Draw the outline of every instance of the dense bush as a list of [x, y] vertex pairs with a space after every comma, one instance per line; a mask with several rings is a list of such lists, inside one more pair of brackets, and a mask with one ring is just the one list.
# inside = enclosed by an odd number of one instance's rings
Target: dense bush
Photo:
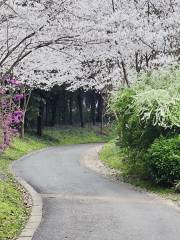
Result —
[[148, 150], [147, 152], [146, 161], [147, 167], [149, 171], [153, 181], [159, 184], [167, 185], [171, 185], [177, 181], [180, 180], [180, 135], [169, 139], [163, 138], [157, 139], [151, 146]]
[[120, 90], [113, 99], [111, 103], [111, 107], [114, 113], [115, 112], [117, 117], [118, 133], [123, 143], [126, 147], [137, 148], [146, 148], [150, 146], [155, 139], [161, 135], [166, 136], [170, 134], [177, 133], [180, 128], [180, 70], [174, 70], [170, 76], [169, 72], [165, 73], [164, 72], [157, 74], [156, 72], [151, 74], [142, 75], [138, 81], [130, 89], [128, 88]]
[[[163, 137], [164, 139], [175, 136], [180, 132], [180, 69], [173, 69], [168, 71], [147, 73], [140, 76], [137, 82], [129, 88], [122, 89], [113, 97], [110, 105], [112, 110], [115, 114], [117, 121], [117, 131], [119, 138], [118, 144], [124, 148], [126, 148], [128, 158], [125, 163], [127, 166], [127, 173], [142, 176], [149, 175], [148, 170], [157, 183], [172, 183], [178, 175], [173, 178], [174, 170], [170, 171], [173, 167], [168, 161], [171, 157], [175, 160], [173, 150], [169, 152], [170, 156], [167, 160], [167, 165], [170, 164], [169, 168], [166, 167], [167, 171], [164, 177], [163, 172], [159, 172], [158, 176], [156, 172], [154, 176], [152, 175], [153, 169], [149, 165], [147, 169], [145, 158], [147, 151], [149, 158], [152, 151], [148, 150], [151, 146], [158, 139]], [[168, 181], [167, 177], [169, 173], [170, 178]], [[180, 157], [177, 154], [176, 158]], [[174, 144], [172, 148], [174, 150]], [[172, 159], [171, 163], [173, 163]]]
[[139, 113], [136, 105], [137, 101], [136, 100], [137, 96], [136, 92], [131, 89], [122, 89], [118, 94], [113, 100], [112, 107], [117, 117], [117, 130], [119, 137], [119, 142], [121, 146], [134, 149], [143, 149], [149, 147], [151, 143], [155, 140], [155, 138], [159, 137], [163, 130], [160, 126], [156, 125], [153, 125], [152, 121], [150, 120], [145, 122], [142, 116], [143, 115]]

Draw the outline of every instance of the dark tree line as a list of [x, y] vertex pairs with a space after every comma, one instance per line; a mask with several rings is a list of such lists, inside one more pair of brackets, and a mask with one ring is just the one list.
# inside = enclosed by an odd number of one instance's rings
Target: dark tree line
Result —
[[37, 129], [37, 134], [42, 136], [42, 131], [43, 127], [50, 127], [68, 125], [78, 125], [83, 128], [87, 122], [93, 125], [99, 124], [103, 125], [103, 113], [104, 103], [102, 94], [97, 92], [94, 90], [84, 91], [83, 89], [79, 89], [74, 92], [68, 91], [65, 86], [56, 86], [49, 91], [39, 90], [33, 90], [26, 117], [26, 128]]

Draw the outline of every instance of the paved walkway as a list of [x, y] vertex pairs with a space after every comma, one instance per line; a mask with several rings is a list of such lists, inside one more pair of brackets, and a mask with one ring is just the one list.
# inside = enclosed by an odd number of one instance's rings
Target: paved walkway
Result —
[[141, 193], [132, 189], [127, 185], [123, 183], [116, 183], [92, 171], [81, 165], [80, 160], [93, 145], [78, 145], [52, 148], [32, 155], [14, 165], [15, 172], [22, 177], [29, 183], [42, 195], [43, 201], [43, 218], [40, 225], [32, 240], [180, 240], [180, 212], [176, 209], [166, 204], [162, 201], [149, 196], [145, 193]]

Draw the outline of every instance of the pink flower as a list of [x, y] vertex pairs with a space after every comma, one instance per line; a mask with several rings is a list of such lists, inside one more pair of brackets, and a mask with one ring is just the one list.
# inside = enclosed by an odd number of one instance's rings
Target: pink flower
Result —
[[17, 124], [18, 124], [22, 121], [23, 113], [22, 111], [18, 110], [19, 111], [15, 111], [12, 116], [12, 123]]
[[[2, 134], [1, 137], [0, 151], [3, 151], [10, 143], [14, 135], [18, 134], [18, 129], [22, 121], [24, 114], [24, 113], [19, 107], [19, 101], [25, 97], [26, 95], [21, 93], [17, 93], [18, 87], [22, 86], [22, 83], [13, 78], [9, 78], [5, 80], [5, 84], [4, 86], [4, 81], [0, 82], [0, 96], [4, 95], [0, 99], [0, 124], [1, 132], [3, 132], [3, 136]], [[7, 89], [11, 89], [10, 91]]]
[[6, 90], [4, 88], [0, 87], [0, 94], [2, 94], [2, 95], [6, 93]]
[[9, 79], [5, 81], [7, 82], [7, 83], [15, 86], [19, 86], [23, 84], [19, 81], [15, 79]]
[[17, 102], [23, 99], [24, 97], [24, 95], [22, 94], [16, 94], [13, 99], [15, 99], [13, 100]]

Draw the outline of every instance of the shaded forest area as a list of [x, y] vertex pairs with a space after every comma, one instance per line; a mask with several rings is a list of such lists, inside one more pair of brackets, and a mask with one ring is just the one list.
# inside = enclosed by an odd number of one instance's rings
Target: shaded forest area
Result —
[[30, 101], [28, 109], [26, 114], [25, 127], [27, 129], [36, 129], [38, 135], [42, 136], [43, 127], [51, 127], [69, 125], [78, 125], [83, 128], [86, 123], [90, 123], [94, 126], [97, 124], [101, 126], [102, 130], [104, 120], [107, 123], [108, 117], [104, 117], [104, 107], [105, 103], [103, 95], [93, 90], [84, 91], [83, 89], [79, 89], [73, 92], [66, 89], [65, 85], [61, 86], [55, 86], [49, 91], [41, 90], [37, 89], [32, 92]]

